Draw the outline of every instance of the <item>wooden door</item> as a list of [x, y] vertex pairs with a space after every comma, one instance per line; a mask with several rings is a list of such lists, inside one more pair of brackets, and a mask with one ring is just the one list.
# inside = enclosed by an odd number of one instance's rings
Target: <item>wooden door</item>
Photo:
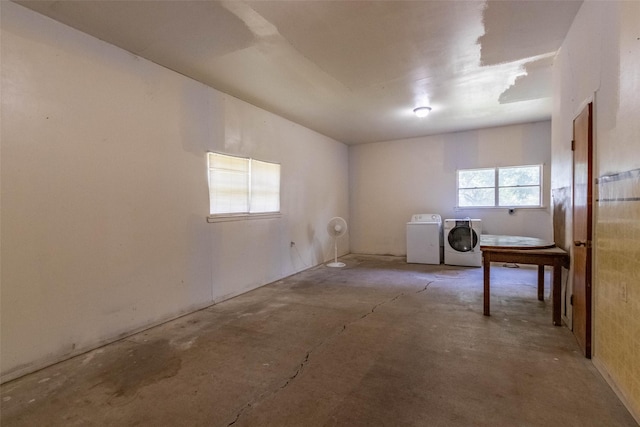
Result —
[[575, 119], [573, 125], [573, 264], [572, 281], [573, 332], [586, 358], [591, 358], [591, 320], [592, 276], [591, 272], [592, 242], [592, 111], [592, 103], [589, 103]]

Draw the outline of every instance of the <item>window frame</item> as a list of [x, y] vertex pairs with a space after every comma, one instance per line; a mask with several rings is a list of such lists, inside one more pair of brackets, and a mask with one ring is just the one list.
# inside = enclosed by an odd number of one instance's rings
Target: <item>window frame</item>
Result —
[[[543, 184], [544, 164], [530, 164], [528, 165], [500, 166], [501, 167], [483, 167], [463, 169], [456, 170], [456, 209], [536, 209], [545, 208], [544, 199], [544, 189]], [[499, 198], [501, 189], [512, 188], [520, 188], [523, 187], [539, 187], [539, 204], [533, 205], [500, 205]], [[538, 185], [525, 184], [521, 185], [500, 185], [500, 170], [524, 168], [537, 166], [539, 174]], [[460, 187], [460, 171], [479, 171], [482, 170], [494, 170], [494, 184], [490, 187], [478, 186], [480, 187]], [[460, 206], [460, 190], [466, 190], [468, 189], [493, 189], [494, 197], [493, 205], [480, 205]]]
[[[240, 156], [217, 152], [207, 152], [207, 180], [209, 195], [209, 212], [207, 216], [207, 222], [221, 222], [253, 219], [268, 218], [276, 218], [281, 216], [281, 165], [277, 163]], [[246, 189], [246, 211], [236, 212], [226, 212], [212, 213], [213, 193], [212, 182], [212, 172], [217, 169], [212, 166], [211, 156], [219, 156], [228, 158], [239, 159], [246, 161], [248, 166], [245, 173]], [[255, 184], [252, 175], [254, 161], [271, 166], [277, 166], [277, 210], [271, 211], [252, 211], [252, 188]]]

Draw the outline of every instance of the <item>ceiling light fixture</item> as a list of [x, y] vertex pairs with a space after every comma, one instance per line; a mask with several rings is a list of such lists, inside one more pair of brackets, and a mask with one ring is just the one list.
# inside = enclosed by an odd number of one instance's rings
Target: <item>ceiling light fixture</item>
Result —
[[431, 109], [431, 107], [428, 107], [424, 106], [422, 107], [418, 107], [413, 110], [414, 114], [418, 117], [421, 118], [425, 117], [430, 113]]

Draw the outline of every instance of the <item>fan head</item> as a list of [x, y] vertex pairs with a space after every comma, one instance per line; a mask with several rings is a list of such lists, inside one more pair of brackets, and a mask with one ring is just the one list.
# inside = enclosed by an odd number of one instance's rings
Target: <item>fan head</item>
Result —
[[342, 262], [338, 262], [338, 255], [337, 242], [338, 238], [344, 235], [347, 231], [347, 223], [343, 218], [339, 217], [335, 217], [330, 219], [327, 225], [327, 231], [330, 236], [333, 237], [334, 243], [334, 262], [328, 263], [327, 266], [330, 267], [345, 267], [346, 264]]
[[347, 223], [343, 218], [339, 217], [334, 217], [328, 222], [327, 227], [327, 231], [330, 236], [335, 238], [343, 236], [347, 230]]

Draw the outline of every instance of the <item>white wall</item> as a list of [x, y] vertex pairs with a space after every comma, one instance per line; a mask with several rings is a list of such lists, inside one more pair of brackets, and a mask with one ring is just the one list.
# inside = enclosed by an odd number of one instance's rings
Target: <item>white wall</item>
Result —
[[[504, 234], [529, 236], [552, 240], [551, 219], [549, 209], [550, 121], [541, 122], [394, 141], [351, 146], [349, 150], [349, 159], [351, 226], [351, 252], [359, 253], [405, 255], [406, 251], [406, 223], [414, 213], [438, 213], [444, 218], [473, 217], [483, 219], [483, 232], [487, 234]], [[509, 215], [507, 209], [456, 209], [456, 169], [520, 165], [524, 164], [544, 164], [544, 209], [517, 209], [514, 215]]]
[[[640, 1], [601, 2], [597, 1], [584, 1], [554, 61], [554, 106], [552, 118], [552, 188], [554, 192], [571, 187], [572, 177], [572, 154], [570, 148], [573, 121], [586, 102], [593, 101], [594, 159], [594, 178], [615, 174], [622, 178], [603, 187], [593, 183], [595, 193], [594, 208], [593, 320], [593, 360], [598, 368], [610, 382], [636, 418], [640, 421], [640, 289], [640, 188], [637, 173], [640, 165]], [[554, 222], [562, 221], [566, 223], [566, 240], [570, 249], [572, 233], [571, 199], [561, 218], [554, 218]], [[600, 199], [598, 191], [614, 192]], [[572, 284], [569, 280], [568, 288], [571, 295]]]
[[[347, 146], [252, 106], [9, 2], [2, 2], [2, 104], [1, 333], [1, 369], [3, 381], [128, 334], [273, 281], [332, 258], [332, 243], [324, 231], [327, 220], [336, 214], [348, 218], [348, 153]], [[205, 219], [208, 212], [206, 152], [210, 150], [252, 157], [282, 164], [282, 217], [274, 219], [208, 224]], [[340, 253], [348, 253], [348, 239], [341, 239]]]
[[557, 95], [554, 99], [552, 138], [553, 171], [552, 178], [552, 189], [571, 185], [572, 176], [570, 143], [572, 138], [572, 122], [586, 102], [594, 100], [595, 164], [597, 176], [634, 169], [640, 166], [640, 127], [638, 121], [640, 81], [638, 44], [638, 17], [640, 6], [638, 2], [601, 2], [587, 1], [581, 8], [554, 62], [554, 91]]

